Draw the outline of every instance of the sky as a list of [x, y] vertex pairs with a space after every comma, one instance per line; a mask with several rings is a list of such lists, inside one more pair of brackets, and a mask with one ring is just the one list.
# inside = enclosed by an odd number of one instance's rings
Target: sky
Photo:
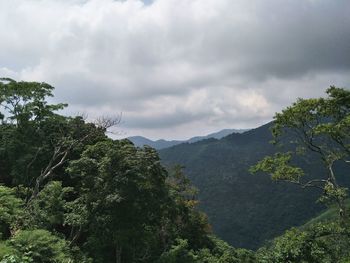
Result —
[[117, 138], [138, 135], [154, 139], [184, 139], [197, 135], [203, 135], [225, 128], [253, 128], [272, 120], [274, 114], [291, 104], [299, 97], [307, 98], [323, 96], [326, 88], [333, 85], [350, 89], [350, 0], [143, 0], [0, 0], [0, 77], [10, 77], [16, 80], [33, 81], [44, 81], [55, 87], [55, 102], [67, 102], [70, 106], [63, 112], [70, 115], [83, 114], [92, 120], [100, 116], [121, 116], [121, 123], [112, 130]]

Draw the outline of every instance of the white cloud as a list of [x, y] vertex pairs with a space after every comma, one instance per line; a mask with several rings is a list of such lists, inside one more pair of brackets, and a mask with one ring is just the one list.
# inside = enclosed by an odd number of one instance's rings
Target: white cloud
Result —
[[350, 2], [346, 0], [333, 1], [329, 0], [308, 1], [300, 0], [235, 1], [227, 0], [162, 0], [150, 1], [130, 0], [124, 1], [102, 0], [0, 0], [0, 29], [2, 33], [0, 44], [0, 74], [18, 79], [44, 81], [56, 86], [56, 99], [71, 104], [70, 112], [86, 112], [91, 116], [123, 112], [123, 123], [121, 128], [129, 135], [137, 133], [151, 137], [167, 137], [182, 138], [230, 127], [239, 128], [253, 127], [270, 120], [275, 112], [288, 105], [298, 97], [320, 96], [326, 87], [332, 84], [350, 87]]

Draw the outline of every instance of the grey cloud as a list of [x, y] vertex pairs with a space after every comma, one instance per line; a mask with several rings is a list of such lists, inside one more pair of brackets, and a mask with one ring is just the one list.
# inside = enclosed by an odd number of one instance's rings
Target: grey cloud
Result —
[[124, 127], [135, 132], [145, 129], [159, 135], [163, 133], [172, 134], [167, 128], [181, 132], [179, 128], [198, 134], [209, 127], [235, 128], [255, 126], [271, 119], [273, 114], [299, 97], [320, 96], [326, 87], [332, 84], [350, 87], [350, 4], [349, 0], [268, 0], [264, 1], [228, 0], [164, 0], [146, 1], [80, 0], [44, 1], [24, 0], [2, 0], [0, 4], [0, 29], [3, 34], [0, 43], [0, 73], [10, 75], [20, 79], [46, 81], [56, 86], [56, 100], [68, 102], [74, 110], [79, 109], [92, 113], [108, 114], [114, 111], [124, 113]]
[[[194, 60], [199, 59], [199, 63], [212, 62], [221, 64], [225, 63], [232, 74], [244, 74], [249, 78], [288, 77], [292, 78], [312, 72], [322, 70], [350, 70], [350, 20], [349, 16], [350, 10], [350, 3], [346, 1], [296, 1], [272, 1], [256, 2], [257, 8], [250, 13], [250, 20], [230, 20], [231, 11], [227, 11], [222, 18], [222, 22], [218, 21], [212, 25], [214, 29], [218, 26], [219, 30], [208, 30], [204, 36], [203, 49], [193, 56]], [[245, 6], [248, 10], [250, 3], [246, 2]], [[222, 28], [222, 24], [227, 25]]]
[[164, 114], [160, 116], [149, 116], [145, 117], [141, 115], [142, 116], [130, 116], [127, 114], [123, 114], [123, 126], [130, 128], [137, 128], [141, 127], [145, 129], [153, 129], [168, 128], [170, 129], [174, 127], [188, 123], [202, 120], [208, 117], [209, 114], [203, 113], [204, 112], [190, 114], [186, 112], [180, 110], [174, 112], [170, 114]]

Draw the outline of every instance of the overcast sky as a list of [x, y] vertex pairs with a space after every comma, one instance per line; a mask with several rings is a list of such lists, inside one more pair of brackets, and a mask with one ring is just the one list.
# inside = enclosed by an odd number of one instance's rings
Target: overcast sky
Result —
[[141, 135], [151, 138], [183, 139], [196, 135], [202, 135], [225, 128], [245, 128], [256, 127], [271, 120], [275, 112], [287, 106], [299, 97], [321, 96], [330, 84], [350, 88], [350, 0], [144, 0], [117, 1], [109, 0], [0, 0], [0, 76], [23, 80], [44, 81], [56, 87], [55, 101], [69, 103], [67, 114], [85, 113], [91, 118], [101, 115], [116, 115], [122, 112], [122, 122], [116, 130], [124, 136]]

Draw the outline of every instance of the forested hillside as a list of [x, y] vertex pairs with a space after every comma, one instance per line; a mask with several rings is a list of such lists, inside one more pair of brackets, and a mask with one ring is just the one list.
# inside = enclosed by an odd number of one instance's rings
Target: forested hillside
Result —
[[[279, 148], [270, 143], [273, 138], [270, 129], [274, 123], [270, 123], [256, 129], [248, 131], [242, 134], [232, 134], [220, 140], [210, 139], [191, 144], [182, 144], [159, 151], [162, 161], [166, 166], [170, 167], [174, 164], [180, 164], [184, 166], [185, 173], [199, 190], [200, 208], [206, 212], [216, 234], [234, 246], [254, 249], [260, 246], [266, 241], [280, 234], [290, 227], [301, 225], [325, 208], [317, 200], [317, 196], [323, 191], [315, 189], [301, 189], [294, 185], [282, 182], [273, 182], [268, 176], [260, 174], [251, 175], [248, 168], [267, 155], [273, 154]], [[313, 153], [309, 155], [299, 157], [296, 161], [306, 172], [309, 178], [317, 176], [325, 177], [326, 171]], [[288, 135], [283, 139], [287, 144], [283, 150], [287, 150], [292, 146], [287, 146], [294, 139], [292, 135]], [[350, 185], [350, 177], [344, 176], [339, 180], [346, 185]], [[340, 166], [341, 174], [346, 174], [348, 167]]]

